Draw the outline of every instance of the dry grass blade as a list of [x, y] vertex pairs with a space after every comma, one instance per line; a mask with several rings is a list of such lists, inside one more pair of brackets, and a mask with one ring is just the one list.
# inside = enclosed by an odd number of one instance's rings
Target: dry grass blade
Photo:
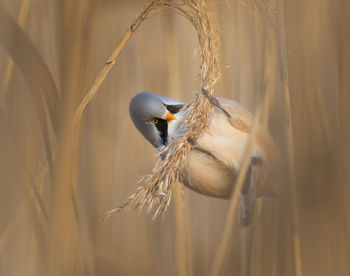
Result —
[[240, 4], [246, 8], [248, 12], [252, 14], [260, 23], [263, 23], [266, 18], [274, 27], [280, 28], [279, 27], [276, 21], [276, 11], [271, 7], [271, 3], [268, 2], [270, 1], [262, 0], [240, 0]]
[[[7, 63], [6, 68], [4, 75], [3, 88], [3, 93], [6, 95], [7, 92], [12, 79], [14, 66], [13, 59], [9, 58]], [[23, 28], [27, 19], [28, 14], [30, 6], [31, 0], [23, 0], [21, 4], [17, 20], [18, 20], [18, 24]]]
[[295, 166], [293, 129], [289, 85], [288, 66], [287, 57], [288, 53], [287, 48], [286, 33], [285, 29], [284, 6], [282, 1], [281, 4], [280, 28], [280, 32], [276, 32], [279, 39], [281, 71], [283, 90], [284, 110], [285, 124], [286, 140], [288, 160], [288, 172], [290, 180], [291, 200], [292, 201], [291, 212], [292, 226], [294, 262], [295, 274], [299, 276], [304, 275], [302, 265], [301, 248], [299, 220], [299, 216], [297, 198], [297, 190], [296, 171]]
[[[23, 149], [17, 140], [9, 119], [0, 107], [0, 128], [4, 133], [3, 137], [7, 137], [10, 142], [9, 148], [11, 151], [11, 158], [9, 158], [7, 162], [10, 167], [16, 164], [18, 167], [18, 175], [26, 176], [24, 182], [19, 182], [19, 188], [24, 191], [24, 201], [28, 214], [31, 218], [32, 224], [39, 248], [44, 248], [46, 245], [46, 228], [48, 220], [47, 213], [41, 198], [34, 185], [33, 177], [23, 161], [22, 156]], [[3, 235], [7, 233], [11, 226], [12, 220], [6, 224]], [[5, 153], [4, 147], [9, 145], [5, 143], [1, 143], [1, 151]], [[0, 173], [4, 173], [2, 170], [6, 170], [5, 164], [2, 164], [2, 167]], [[21, 206], [17, 206], [21, 211]], [[41, 213], [44, 216], [40, 216]]]
[[[51, 174], [52, 176], [53, 166], [53, 159], [52, 155], [48, 129], [50, 122], [51, 122], [54, 129], [56, 125], [56, 110], [58, 99], [58, 94], [56, 86], [52, 76], [49, 71], [43, 59], [29, 39], [17, 23], [4, 11], [0, 7], [0, 43], [10, 56], [21, 71], [30, 89], [31, 95], [36, 106], [36, 109], [40, 123], [42, 133], [46, 152]], [[46, 116], [46, 110], [45, 106], [46, 106], [50, 117]]]
[[57, 88], [53, 78], [44, 60], [31, 41], [15, 20], [2, 9], [0, 7], [0, 41], [1, 45], [6, 51], [23, 74], [30, 88], [37, 89], [32, 91], [32, 95], [37, 101], [35, 102], [45, 102], [48, 111], [50, 115], [50, 119], [55, 129], [56, 125], [56, 116], [57, 104], [59, 97]]
[[12, 143], [12, 147], [9, 147], [13, 156], [17, 157], [17, 164], [20, 164], [20, 166], [26, 176], [28, 184], [26, 188], [27, 188], [29, 193], [31, 193], [34, 198], [36, 203], [38, 204], [38, 208], [41, 212], [46, 222], [48, 222], [48, 216], [43, 202], [40, 194], [35, 184], [36, 183], [34, 177], [31, 173], [27, 166], [20, 157], [22, 152], [24, 151], [14, 132], [14, 128], [10, 122], [11, 122], [6, 114], [0, 106], [0, 125], [2, 130], [5, 130], [5, 133], [9, 136]]
[[288, 54], [287, 47], [283, 1], [279, 1], [280, 5], [279, 12], [279, 18], [277, 17], [277, 13], [271, 8], [270, 4], [265, 0], [246, 0], [244, 1], [240, 1], [251, 13], [259, 19], [262, 17], [266, 18], [274, 29], [276, 34], [279, 50], [279, 56], [281, 71], [281, 78], [283, 89], [284, 112], [285, 122], [285, 129], [288, 164], [288, 172], [291, 184], [290, 186], [292, 203], [291, 211], [294, 257], [294, 263], [296, 275], [303, 276], [301, 251], [299, 225], [296, 184], [297, 184], [295, 177], [296, 174], [295, 165], [293, 132], [289, 85], [288, 74], [288, 67], [287, 58]]

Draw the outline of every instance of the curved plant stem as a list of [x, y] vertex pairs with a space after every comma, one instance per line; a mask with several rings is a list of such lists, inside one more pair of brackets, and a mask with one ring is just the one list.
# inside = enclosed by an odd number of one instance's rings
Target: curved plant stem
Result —
[[141, 24], [147, 17], [151, 12], [151, 11], [159, 5], [159, 1], [152, 1], [145, 9], [132, 25], [128, 29], [125, 33], [120, 41], [112, 53], [110, 57], [106, 61], [104, 66], [97, 76], [86, 94], [78, 107], [74, 116], [74, 127], [78, 124], [87, 106], [95, 96], [99, 88], [109, 73], [115, 63], [117, 58], [133, 34]]

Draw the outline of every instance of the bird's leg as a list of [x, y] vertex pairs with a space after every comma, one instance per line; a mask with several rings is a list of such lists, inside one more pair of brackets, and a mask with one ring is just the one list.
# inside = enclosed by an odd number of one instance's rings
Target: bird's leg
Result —
[[243, 227], [248, 226], [250, 223], [251, 217], [254, 210], [255, 202], [255, 191], [254, 174], [252, 169], [252, 165], [250, 165], [248, 169], [247, 173], [242, 189], [240, 196], [240, 204], [239, 202], [240, 210], [240, 225]]

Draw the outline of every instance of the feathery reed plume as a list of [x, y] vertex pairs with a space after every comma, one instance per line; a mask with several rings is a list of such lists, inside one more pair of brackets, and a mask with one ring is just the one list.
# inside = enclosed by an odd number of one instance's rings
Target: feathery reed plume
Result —
[[154, 167], [153, 174], [146, 176], [141, 179], [143, 185], [138, 188], [137, 192], [132, 195], [123, 203], [119, 206], [106, 213], [105, 220], [109, 218], [112, 214], [128, 206], [132, 206], [136, 209], [141, 209], [146, 206], [148, 213], [154, 206], [158, 206], [153, 217], [154, 218], [166, 211], [169, 205], [171, 197], [171, 191], [174, 184], [181, 180], [185, 172], [192, 143], [202, 134], [206, 127], [210, 110], [210, 103], [220, 106], [216, 99], [211, 94], [214, 85], [218, 78], [218, 45], [219, 41], [205, 2], [202, 0], [195, 1], [185, 0], [172, 1], [165, 0], [161, 1], [153, 1], [150, 5], [155, 2], [155, 7], [169, 7], [176, 10], [188, 20], [196, 30], [199, 44], [200, 74], [202, 85], [201, 93], [197, 94], [195, 100], [187, 106], [189, 114], [183, 123], [187, 130], [184, 134], [169, 145], [161, 149], [161, 153], [167, 153], [164, 160], [159, 160]]

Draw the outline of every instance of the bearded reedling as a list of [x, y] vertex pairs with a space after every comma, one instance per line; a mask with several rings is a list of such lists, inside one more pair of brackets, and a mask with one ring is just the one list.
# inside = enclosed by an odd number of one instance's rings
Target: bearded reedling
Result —
[[[192, 144], [188, 167], [181, 181], [188, 188], [205, 195], [218, 198], [229, 199], [236, 181], [241, 162], [249, 136], [249, 132], [233, 127], [228, 120], [226, 115], [218, 108], [213, 106], [210, 116], [207, 131]], [[182, 123], [188, 114], [185, 103], [149, 92], [142, 92], [131, 100], [129, 108], [131, 118], [135, 126], [148, 141], [156, 148], [167, 145], [184, 133], [186, 129]], [[264, 181], [271, 172], [276, 160], [276, 148], [267, 130], [261, 126], [259, 126], [251, 154], [249, 167], [240, 196], [240, 219], [242, 227], [249, 225], [255, 202], [256, 196], [264, 196], [268, 191], [268, 181]], [[251, 126], [253, 119], [252, 115], [236, 102], [228, 99], [218, 98], [220, 105], [232, 116], [244, 122], [247, 126]]]

